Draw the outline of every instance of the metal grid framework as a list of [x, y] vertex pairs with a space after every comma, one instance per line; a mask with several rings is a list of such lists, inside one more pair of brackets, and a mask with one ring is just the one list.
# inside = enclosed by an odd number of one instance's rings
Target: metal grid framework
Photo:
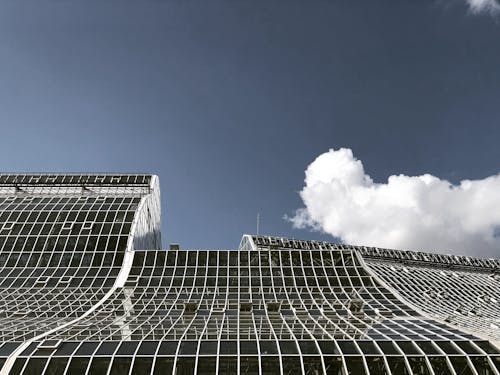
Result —
[[[293, 374], [499, 374], [500, 356], [496, 343], [498, 331], [493, 324], [498, 298], [497, 261], [359, 247], [312, 241], [298, 241], [281, 238], [243, 235], [239, 250], [146, 250], [159, 248], [159, 191], [156, 176], [0, 176], [0, 328], [0, 373], [23, 374], [210, 374]], [[490, 306], [463, 320], [452, 318], [445, 298], [425, 298], [425, 291], [438, 293], [447, 289], [465, 304], [479, 297]]]
[[127, 262], [131, 262], [134, 245], [139, 244], [141, 248], [159, 248], [161, 243], [159, 228], [159, 193], [157, 177], [142, 175], [67, 175], [63, 176], [31, 175], [1, 175], [0, 182], [0, 362], [7, 369], [18, 351], [35, 339], [41, 339], [49, 333], [71, 324], [100, 306], [107, 297], [127, 276]]

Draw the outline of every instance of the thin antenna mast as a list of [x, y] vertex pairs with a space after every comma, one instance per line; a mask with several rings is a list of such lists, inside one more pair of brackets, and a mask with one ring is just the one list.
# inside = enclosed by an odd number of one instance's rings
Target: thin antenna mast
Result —
[[259, 235], [259, 231], [260, 217], [260, 213], [257, 213], [256, 228], [256, 234]]

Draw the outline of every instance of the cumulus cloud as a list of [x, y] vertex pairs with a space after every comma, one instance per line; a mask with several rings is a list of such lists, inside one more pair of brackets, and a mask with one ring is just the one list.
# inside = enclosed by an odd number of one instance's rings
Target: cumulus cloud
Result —
[[309, 165], [305, 173], [305, 185], [300, 194], [305, 207], [297, 210], [289, 220], [298, 228], [309, 228], [326, 232], [349, 244], [483, 256], [500, 256], [500, 174], [477, 180], [463, 180], [457, 185], [429, 174], [417, 176], [391, 175], [385, 183], [376, 183], [365, 172], [362, 162], [354, 157], [350, 149], [342, 148], [324, 153], [318, 157]]
[[480, 14], [485, 13], [493, 15], [500, 13], [500, 3], [496, 0], [466, 0], [470, 10], [474, 14]]

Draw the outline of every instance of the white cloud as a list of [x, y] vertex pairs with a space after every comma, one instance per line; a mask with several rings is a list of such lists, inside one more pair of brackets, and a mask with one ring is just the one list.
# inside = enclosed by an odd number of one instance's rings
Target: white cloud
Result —
[[466, 0], [467, 3], [471, 12], [474, 14], [488, 13], [492, 15], [497, 14], [500, 12], [500, 5], [498, 1], [496, 0]]
[[297, 227], [320, 230], [342, 239], [344, 243], [402, 249], [431, 251], [482, 256], [500, 256], [500, 174], [480, 180], [462, 180], [458, 186], [429, 174], [418, 176], [391, 175], [385, 183], [375, 183], [365, 172], [362, 162], [354, 157], [351, 149], [343, 148], [338, 150], [331, 150], [319, 156], [308, 167], [305, 173], [305, 186], [300, 193], [305, 207], [297, 210], [294, 216], [288, 219]]

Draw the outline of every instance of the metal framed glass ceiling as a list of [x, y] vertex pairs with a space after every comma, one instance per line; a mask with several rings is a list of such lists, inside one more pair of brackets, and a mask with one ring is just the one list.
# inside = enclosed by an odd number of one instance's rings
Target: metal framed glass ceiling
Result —
[[[496, 275], [497, 260], [480, 260], [269, 237], [244, 235], [239, 250], [159, 250], [159, 190], [156, 176], [74, 176], [70, 177], [0, 176], [0, 357], [1, 373], [22, 374], [238, 374], [364, 374], [499, 374], [500, 354], [497, 348], [498, 330], [494, 325], [498, 310], [499, 281]], [[464, 314], [454, 313], [459, 302]], [[474, 303], [475, 315], [470, 314]]]

